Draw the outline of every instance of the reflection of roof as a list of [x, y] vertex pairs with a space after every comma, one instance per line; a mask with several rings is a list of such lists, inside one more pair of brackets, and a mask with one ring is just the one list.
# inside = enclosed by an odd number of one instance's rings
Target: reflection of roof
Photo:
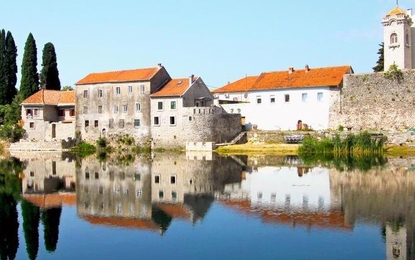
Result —
[[76, 205], [76, 194], [74, 193], [52, 193], [50, 194], [25, 194], [23, 195], [23, 199], [43, 209], [53, 208], [57, 207], [61, 207], [63, 204], [66, 205]]
[[72, 90], [68, 91], [48, 90], [42, 89], [30, 96], [21, 103], [24, 104], [29, 104], [50, 105], [60, 105], [69, 104], [74, 105], [75, 103], [75, 91]]
[[139, 219], [133, 218], [117, 218], [111, 217], [89, 216], [81, 216], [81, 218], [94, 225], [100, 225], [114, 227], [132, 228], [137, 229], [143, 230], [160, 231], [160, 227], [150, 220]]
[[118, 82], [126, 82], [143, 81], [147, 81], [151, 79], [155, 75], [159, 68], [156, 67], [152, 68], [145, 68], [129, 70], [113, 71], [109, 72], [93, 73], [90, 74], [85, 77], [77, 82], [76, 85], [103, 83]]
[[171, 217], [177, 219], [177, 218], [182, 219], [190, 219], [191, 215], [191, 213], [187, 207], [181, 204], [173, 204], [159, 203], [161, 204], [157, 204], [157, 208], [158, 208], [167, 214]]
[[256, 206], [255, 207], [251, 206], [250, 202], [246, 200], [222, 200], [221, 203], [244, 214], [260, 216], [266, 223], [275, 223], [296, 226], [296, 225], [303, 226], [321, 228], [325, 228], [349, 230], [353, 228], [352, 226], [347, 224], [344, 215], [340, 210], [320, 211], [285, 211], [281, 209], [263, 208]]

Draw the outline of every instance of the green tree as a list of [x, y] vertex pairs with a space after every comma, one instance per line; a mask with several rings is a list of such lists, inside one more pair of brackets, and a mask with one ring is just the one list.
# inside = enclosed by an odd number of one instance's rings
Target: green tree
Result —
[[21, 69], [21, 75], [20, 90], [19, 92], [23, 100], [35, 93], [39, 90], [39, 75], [37, 69], [37, 49], [35, 40], [31, 32], [26, 41], [24, 51]]
[[8, 104], [6, 103], [7, 83], [6, 85], [7, 79], [7, 65], [6, 67], [7, 62], [5, 58], [6, 44], [6, 38], [5, 31], [3, 28], [0, 32], [0, 105]]
[[42, 66], [43, 66], [41, 71], [40, 80], [41, 88], [45, 89], [56, 90], [60, 90], [61, 88], [61, 84], [59, 78], [59, 72], [57, 66], [57, 61], [55, 49], [53, 44], [49, 42], [47, 43], [46, 43], [43, 50], [42, 61]]
[[5, 65], [7, 70], [6, 81], [7, 88], [6, 89], [6, 104], [10, 104], [13, 100], [17, 93], [16, 85], [17, 81], [17, 71], [18, 71], [16, 59], [17, 59], [17, 47], [16, 47], [14, 39], [11, 32], [9, 31], [8, 30], [6, 37]]
[[73, 87], [68, 85], [65, 86], [60, 90], [64, 91], [73, 90]]
[[377, 64], [376, 66], [372, 68], [374, 72], [379, 72], [384, 71], [384, 43], [382, 42], [383, 43], [379, 44], [380, 47], [377, 53], [379, 56], [379, 60], [378, 58]]

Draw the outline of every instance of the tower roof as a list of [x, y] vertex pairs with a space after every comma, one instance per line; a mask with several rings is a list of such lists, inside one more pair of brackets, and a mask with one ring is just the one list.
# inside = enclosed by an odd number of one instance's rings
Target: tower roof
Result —
[[405, 14], [407, 13], [403, 10], [397, 5], [396, 7], [387, 13], [387, 16], [397, 15], [401, 14]]

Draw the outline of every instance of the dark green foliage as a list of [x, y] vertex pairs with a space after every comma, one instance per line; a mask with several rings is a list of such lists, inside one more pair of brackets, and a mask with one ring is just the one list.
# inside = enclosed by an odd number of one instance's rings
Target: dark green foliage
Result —
[[44, 227], [44, 239], [46, 251], [53, 252], [56, 250], [58, 242], [59, 232], [59, 228], [60, 220], [62, 209], [61, 207], [57, 208], [47, 209], [42, 212], [41, 220], [42, 218], [42, 223]]
[[15, 96], [17, 92], [16, 86], [17, 76], [17, 66], [16, 62], [17, 54], [17, 49], [12, 35], [8, 30], [7, 35], [4, 29], [0, 33], [0, 105], [10, 104]]
[[106, 148], [107, 146], [107, 141], [105, 137], [99, 137], [99, 138], [96, 142], [99, 148], [102, 149]]
[[61, 88], [63, 89], [60, 90], [65, 91], [70, 90], [74, 90], [72, 86], [67, 85]]
[[377, 53], [379, 56], [379, 58], [375, 67], [372, 68], [374, 72], [379, 72], [384, 71], [384, 43], [382, 42], [383, 43], [379, 44], [380, 47]]
[[81, 158], [89, 156], [95, 153], [96, 152], [96, 148], [94, 145], [81, 141], [83, 142], [78, 143], [76, 147], [72, 150]]
[[21, 69], [21, 73], [20, 94], [23, 100], [35, 93], [39, 90], [39, 75], [37, 69], [37, 49], [35, 40], [32, 34], [30, 33], [26, 41], [24, 51]]
[[389, 70], [384, 73], [384, 77], [388, 79], [395, 80], [399, 82], [402, 80], [403, 80], [403, 74], [401, 70], [400, 70], [396, 64], [392, 64], [391, 66], [390, 64]]
[[7, 140], [11, 142], [15, 142], [22, 138], [26, 132], [20, 125], [16, 124], [7, 123], [1, 126], [0, 127], [0, 139]]
[[57, 90], [61, 90], [61, 84], [59, 78], [59, 72], [57, 66], [57, 60], [54, 46], [52, 43], [48, 42], [49, 43], [46, 43], [43, 50], [42, 61], [42, 68], [40, 78], [41, 89]]
[[19, 224], [18, 222], [17, 203], [15, 199], [12, 195], [5, 193], [0, 193], [0, 259], [15, 259], [17, 252], [19, 244], [18, 237], [18, 230]]
[[40, 209], [36, 206], [31, 203], [25, 200], [21, 200], [21, 205], [23, 221], [23, 228], [26, 244], [26, 249], [29, 260], [33, 260], [37, 258], [39, 247], [39, 233], [40, 213]]

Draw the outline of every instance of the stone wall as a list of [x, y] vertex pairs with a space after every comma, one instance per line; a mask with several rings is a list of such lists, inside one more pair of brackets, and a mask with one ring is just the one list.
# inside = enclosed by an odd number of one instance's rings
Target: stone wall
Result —
[[359, 74], [345, 75], [343, 87], [340, 93], [340, 98], [333, 102], [330, 113], [330, 119], [329, 128], [336, 129], [340, 126], [350, 127], [354, 130], [384, 130], [389, 131], [404, 130], [415, 127], [415, 70], [403, 71], [403, 79], [399, 80], [393, 79], [386, 79], [383, 73]]

